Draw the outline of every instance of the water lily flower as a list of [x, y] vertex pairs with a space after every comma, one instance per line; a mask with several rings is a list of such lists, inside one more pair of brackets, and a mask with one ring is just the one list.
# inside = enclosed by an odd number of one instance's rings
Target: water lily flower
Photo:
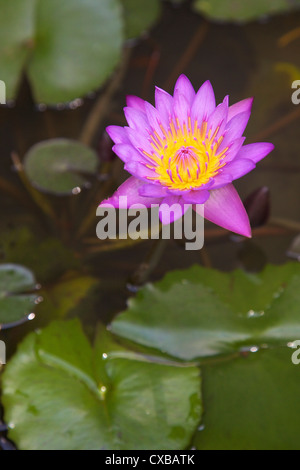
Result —
[[[194, 210], [202, 214], [204, 209], [204, 217], [215, 224], [247, 237], [251, 237], [251, 230], [247, 213], [232, 182], [254, 169], [257, 162], [266, 156], [274, 147], [272, 143], [252, 143], [245, 146], [243, 134], [251, 114], [252, 98], [245, 99], [230, 106], [228, 96], [224, 98], [223, 102], [216, 106], [214, 92], [210, 82], [206, 80], [196, 93], [190, 81], [185, 75], [181, 75], [176, 82], [173, 96], [156, 86], [155, 95], [155, 106], [135, 96], [128, 96], [124, 112], [128, 123], [128, 127], [108, 126], [107, 132], [115, 144], [112, 149], [125, 164], [125, 168], [132, 176], [124, 182], [110, 198], [102, 202], [102, 206], [109, 204], [121, 209], [120, 201], [127, 195], [127, 208], [134, 204], [140, 204], [147, 207], [164, 204], [178, 208], [173, 215], [173, 221], [177, 220], [192, 205]], [[169, 219], [165, 220], [164, 211], [160, 211], [161, 223], [170, 223]]]

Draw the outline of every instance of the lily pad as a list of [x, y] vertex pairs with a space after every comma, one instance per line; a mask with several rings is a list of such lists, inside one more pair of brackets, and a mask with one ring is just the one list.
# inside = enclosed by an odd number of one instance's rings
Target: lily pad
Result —
[[90, 148], [76, 141], [60, 138], [41, 142], [33, 146], [25, 156], [24, 167], [27, 176], [32, 184], [39, 189], [48, 192], [58, 194], [72, 194], [74, 188], [86, 186], [87, 182], [87, 175], [93, 175], [97, 168], [98, 160], [96, 152]]
[[124, 10], [125, 34], [127, 38], [134, 38], [140, 36], [143, 32], [147, 31], [158, 18], [160, 13], [160, 0], [121, 0]]
[[175, 363], [158, 358], [139, 355], [114, 346], [110, 339], [103, 340], [103, 332], [97, 336], [95, 348], [92, 348], [77, 319], [66, 322], [54, 322], [40, 332], [31, 333], [20, 345], [17, 352], [7, 365], [2, 378], [3, 392], [4, 417], [9, 426], [9, 438], [15, 442], [20, 450], [37, 450], [148, 449], [183, 449], [188, 446], [201, 415], [200, 385], [199, 369], [193, 365]]
[[287, 0], [253, 0], [246, 2], [247, 1], [225, 0], [195, 0], [194, 6], [195, 10], [207, 16], [211, 19], [221, 21], [232, 21], [241, 22], [250, 21], [266, 15], [271, 15], [285, 12], [300, 7], [300, 0], [294, 0], [292, 3]]
[[251, 345], [272, 344], [285, 344], [300, 335], [299, 305], [300, 301], [300, 266], [296, 263], [289, 263], [282, 266], [268, 266], [261, 274], [249, 274], [239, 270], [227, 274], [211, 269], [207, 269], [196, 266], [184, 271], [169, 273], [164, 280], [153, 285], [149, 284], [140, 290], [136, 297], [129, 301], [128, 309], [117, 316], [111, 325], [111, 332], [145, 346], [155, 348], [176, 358], [188, 360], [234, 352]]
[[202, 367], [203, 381], [203, 399], [205, 407], [205, 413], [202, 424], [195, 438], [194, 444], [197, 449], [204, 450], [298, 450], [300, 426], [298, 418], [300, 411], [299, 393], [300, 383], [300, 368], [292, 363], [291, 356], [294, 350], [284, 347], [246, 354], [234, 360], [212, 361]]
[[6, 82], [8, 99], [15, 99], [21, 75], [24, 71], [29, 78], [35, 98], [39, 102], [50, 104], [70, 101], [83, 96], [89, 92], [100, 87], [109, 76], [120, 59], [121, 55], [122, 35], [122, 20], [120, 4], [117, 0], [70, 0], [63, 2], [59, 0], [16, 0], [12, 2], [0, 0], [0, 47], [1, 79]]
[[2, 264], [0, 267], [0, 328], [7, 328], [28, 318], [28, 316], [34, 308], [37, 297], [33, 292], [36, 288], [36, 281], [32, 272], [26, 268], [22, 266], [14, 264]]

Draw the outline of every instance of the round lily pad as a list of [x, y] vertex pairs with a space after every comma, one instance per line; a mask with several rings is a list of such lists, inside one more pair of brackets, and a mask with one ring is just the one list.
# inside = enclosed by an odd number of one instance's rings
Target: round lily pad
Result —
[[0, 329], [8, 328], [9, 327], [28, 318], [28, 317], [34, 308], [37, 297], [33, 292], [36, 288], [36, 281], [32, 272], [26, 268], [22, 266], [14, 264], [2, 264], [0, 267]]
[[201, 417], [200, 383], [200, 374], [197, 367], [140, 355], [120, 348], [110, 339], [98, 335], [93, 349], [83, 332], [79, 321], [75, 319], [67, 322], [54, 322], [39, 332], [32, 333], [23, 341], [14, 357], [7, 364], [2, 379], [3, 390], [4, 418], [9, 427], [9, 436], [21, 450], [94, 450], [183, 449], [188, 446]]
[[98, 160], [97, 154], [90, 148], [76, 141], [61, 138], [63, 139], [53, 139], [36, 144], [31, 148], [25, 156], [24, 163], [24, 169], [31, 183], [40, 190], [56, 194], [72, 194], [76, 188], [83, 188], [88, 182], [88, 177], [94, 174], [97, 168]]
[[88, 93], [100, 87], [109, 76], [121, 58], [122, 34], [122, 11], [118, 0], [68, 0], [63, 2], [59, 0], [15, 0], [11, 2], [0, 0], [0, 49], [1, 79], [7, 84], [7, 98], [12, 100], [16, 96], [21, 76], [25, 72], [30, 81], [35, 100], [49, 105], [58, 103], [71, 101]]

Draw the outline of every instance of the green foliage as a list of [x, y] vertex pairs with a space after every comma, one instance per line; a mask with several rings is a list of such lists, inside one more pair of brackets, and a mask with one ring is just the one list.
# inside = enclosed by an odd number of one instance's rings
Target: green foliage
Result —
[[126, 37], [131, 38], [137, 37], [142, 33], [148, 29], [150, 25], [154, 23], [159, 16], [160, 12], [160, 0], [121, 0], [124, 10], [125, 29], [125, 33]]
[[0, 328], [20, 321], [26, 318], [32, 312], [35, 307], [35, 301], [37, 297], [34, 293], [30, 293], [30, 291], [35, 291], [36, 281], [32, 272], [26, 268], [22, 266], [14, 264], [0, 264]]
[[246, 353], [234, 359], [207, 364], [202, 367], [203, 381], [203, 401], [205, 408], [202, 430], [197, 433], [194, 443], [197, 449], [244, 450], [294, 450], [299, 449], [299, 433], [300, 429], [298, 417], [300, 412], [299, 392], [300, 382], [300, 368], [291, 362], [292, 349], [276, 347], [277, 348]]
[[76, 141], [61, 138], [59, 139], [53, 139], [36, 144], [29, 150], [24, 159], [24, 169], [28, 178], [32, 184], [41, 190], [56, 194], [72, 194], [72, 190], [77, 187], [83, 187], [87, 182], [86, 177], [95, 173], [98, 164], [98, 160], [96, 152], [90, 148]]
[[51, 105], [56, 103], [70, 101], [85, 95], [89, 92], [98, 88], [106, 81], [120, 60], [123, 41], [127, 35], [134, 36], [149, 28], [159, 13], [158, 1], [146, 1], [145, 8], [141, 8], [141, 1], [125, 0], [67, 0], [63, 2], [59, 0], [15, 0], [11, 2], [0, 0], [0, 50], [1, 78], [6, 83], [8, 99], [15, 99], [23, 71], [29, 79], [36, 101]]
[[291, 9], [300, 7], [300, 1], [298, 0], [291, 2], [287, 0], [253, 0], [247, 1], [225, 0], [195, 0], [194, 5], [195, 10], [213, 20], [222, 21], [228, 21], [241, 22], [254, 20], [262, 16], [283, 13]]
[[224, 273], [199, 267], [193, 267], [185, 271], [169, 273], [159, 284], [145, 286], [129, 304], [128, 310], [120, 314], [112, 324], [112, 331], [125, 338], [159, 350], [180, 359], [199, 359], [203, 380], [203, 402], [205, 409], [202, 425], [197, 433], [194, 443], [197, 449], [298, 449], [299, 424], [296, 418], [300, 411], [298, 398], [300, 383], [299, 372], [291, 361], [293, 340], [300, 338], [300, 319], [299, 315], [300, 295], [300, 266], [296, 262], [280, 266], [269, 266], [260, 274], [248, 274], [239, 270], [229, 273]]
[[95, 348], [91, 347], [77, 320], [66, 322], [54, 322], [40, 332], [31, 333], [22, 343], [13, 359], [9, 363], [3, 375], [3, 401], [5, 409], [5, 419], [10, 425], [9, 437], [17, 443], [19, 449], [55, 449], [72, 450], [81, 449], [174, 449], [183, 448], [188, 445], [200, 417], [201, 410], [199, 370], [193, 365], [184, 365], [151, 357], [142, 356], [119, 347], [105, 332], [99, 332], [96, 337]]
[[228, 274], [199, 267], [195, 267], [183, 272], [178, 271], [168, 274], [164, 280], [154, 285], [149, 284], [140, 291], [135, 299], [130, 300], [128, 310], [120, 314], [112, 323], [112, 331], [121, 336], [147, 346], [156, 348], [177, 358], [189, 360], [226, 353], [232, 353], [247, 345], [276, 344], [285, 344], [300, 335], [299, 307], [300, 297], [300, 266], [294, 262], [281, 266], [269, 266], [260, 274], [249, 274], [239, 270]]

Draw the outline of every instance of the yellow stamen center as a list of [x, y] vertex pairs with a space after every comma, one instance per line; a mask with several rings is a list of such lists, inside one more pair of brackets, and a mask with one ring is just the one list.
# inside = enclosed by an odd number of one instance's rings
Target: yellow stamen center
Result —
[[185, 123], [181, 128], [178, 119], [170, 121], [169, 128], [167, 131], [161, 124], [161, 133], [155, 132], [150, 135], [152, 151], [151, 153], [143, 152], [148, 158], [149, 163], [147, 167], [154, 170], [158, 177], [147, 177], [151, 180], [157, 180], [163, 185], [170, 189], [187, 190], [198, 188], [207, 183], [214, 177], [225, 164], [223, 160], [226, 154], [228, 147], [217, 153], [224, 136], [216, 137], [220, 128], [216, 128], [213, 134], [211, 129], [207, 129], [207, 122], [204, 121], [199, 128], [196, 120], [193, 126], [189, 117], [187, 126]]

